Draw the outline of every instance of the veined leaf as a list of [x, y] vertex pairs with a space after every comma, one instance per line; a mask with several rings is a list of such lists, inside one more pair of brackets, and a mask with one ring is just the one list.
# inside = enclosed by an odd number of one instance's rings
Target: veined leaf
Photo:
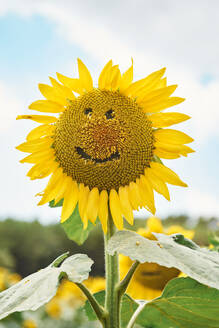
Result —
[[39, 271], [28, 276], [8, 289], [0, 293], [0, 320], [12, 313], [18, 311], [35, 310], [50, 300], [56, 293], [61, 278], [63, 274], [67, 275], [68, 279], [73, 282], [80, 283], [88, 278], [93, 262], [86, 254], [76, 254], [63, 261], [67, 254], [63, 254], [49, 265], [49, 266]]
[[192, 279], [187, 277], [188, 278], [177, 278], [170, 281], [166, 286], [163, 292], [162, 296], [146, 304], [146, 305], [135, 322], [145, 328], [149, 328], [153, 327], [160, 328], [219, 328], [219, 290], [205, 286]]
[[179, 235], [168, 235], [153, 233], [157, 239], [156, 241], [145, 238], [134, 232], [128, 231], [119, 231], [111, 238], [108, 244], [108, 253], [112, 255], [116, 252], [129, 256], [133, 260], [137, 260], [142, 263], [147, 262], [157, 263], [158, 264], [167, 267], [173, 267], [178, 269], [187, 275], [200, 282], [208, 286], [219, 289], [219, 252], [211, 251], [200, 247], [191, 241]]

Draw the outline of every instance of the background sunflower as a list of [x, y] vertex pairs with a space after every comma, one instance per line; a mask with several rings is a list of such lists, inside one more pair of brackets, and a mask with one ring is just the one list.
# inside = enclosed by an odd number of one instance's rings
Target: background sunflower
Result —
[[[172, 279], [183, 275], [179, 270], [173, 268], [169, 268], [159, 265], [155, 263], [144, 263], [139, 265], [135, 273], [127, 290], [128, 294], [135, 299], [143, 299], [150, 300], [160, 296], [166, 284]], [[150, 217], [147, 221], [146, 228], [141, 228], [136, 231], [143, 237], [153, 240], [157, 240], [152, 233], [154, 232], [159, 233], [163, 233], [169, 235], [179, 233], [190, 239], [194, 238], [194, 231], [185, 229], [179, 225], [172, 225], [167, 228], [164, 228], [160, 219], [156, 217]], [[133, 262], [130, 258], [122, 255], [120, 255], [120, 275], [123, 279], [131, 266]]]

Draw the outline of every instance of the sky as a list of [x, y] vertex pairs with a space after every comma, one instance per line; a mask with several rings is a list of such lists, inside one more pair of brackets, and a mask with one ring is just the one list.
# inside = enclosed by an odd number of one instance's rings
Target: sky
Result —
[[[16, 150], [15, 146], [23, 142], [27, 134], [36, 124], [29, 121], [15, 121], [18, 114], [28, 114], [28, 105], [35, 100], [42, 98], [37, 87], [38, 83], [48, 83], [48, 76], [55, 76], [56, 71], [72, 77], [77, 75], [76, 58], [81, 58], [90, 70], [96, 82], [100, 71], [110, 58], [124, 70], [130, 66], [132, 56], [134, 60], [134, 79], [142, 78], [161, 67], [167, 67], [166, 75], [169, 83], [179, 85], [174, 95], [187, 98], [185, 102], [175, 107], [174, 111], [184, 112], [192, 117], [189, 121], [182, 123], [176, 127], [192, 136], [196, 140], [191, 146], [197, 151], [188, 158], [163, 161], [166, 165], [176, 171], [189, 186], [188, 188], [170, 187], [171, 202], [166, 201], [161, 195], [156, 195], [157, 215], [162, 218], [168, 215], [186, 214], [195, 219], [201, 216], [219, 216], [219, 172], [218, 168], [219, 158], [219, 103], [218, 99], [219, 89], [219, 43], [218, 38], [219, 22], [218, 18], [219, 4], [218, 0], [186, 0], [182, 1], [168, 0], [113, 0], [109, 1], [91, 0], [82, 1], [66, 0], [16, 0], [0, 1], [0, 147], [1, 151], [0, 172], [1, 189], [0, 194], [0, 218], [11, 217], [27, 220], [38, 218], [43, 223], [59, 222], [60, 209], [49, 209], [47, 205], [38, 207], [35, 195], [46, 187], [46, 179], [31, 181], [25, 176], [30, 166], [18, 163], [23, 154]], [[134, 214], [138, 216], [149, 216], [148, 212], [144, 210]]]

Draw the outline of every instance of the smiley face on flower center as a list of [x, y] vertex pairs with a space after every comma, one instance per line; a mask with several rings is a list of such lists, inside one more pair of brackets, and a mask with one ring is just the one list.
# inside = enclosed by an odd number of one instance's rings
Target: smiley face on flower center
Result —
[[63, 172], [70, 176], [79, 183], [83, 183], [91, 189], [96, 187], [100, 190], [118, 189], [121, 185], [125, 186], [139, 178], [149, 164], [153, 156], [154, 141], [151, 123], [141, 109], [134, 100], [116, 91], [94, 89], [86, 93], [72, 102], [60, 117], [56, 125], [53, 147], [54, 147], [56, 159], [63, 169]]

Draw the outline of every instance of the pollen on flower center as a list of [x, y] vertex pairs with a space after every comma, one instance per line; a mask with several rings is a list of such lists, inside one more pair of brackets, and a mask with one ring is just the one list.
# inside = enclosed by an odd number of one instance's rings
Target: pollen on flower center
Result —
[[79, 97], [70, 104], [57, 121], [56, 126], [53, 145], [56, 158], [65, 173], [70, 176], [79, 183], [83, 183], [91, 188], [97, 187], [100, 191], [104, 189], [109, 190], [114, 189], [118, 190], [120, 186], [124, 186], [140, 177], [144, 172], [145, 167], [149, 166], [151, 160], [153, 156], [154, 141], [151, 123], [138, 104], [132, 99], [123, 95], [117, 91], [95, 89]]

